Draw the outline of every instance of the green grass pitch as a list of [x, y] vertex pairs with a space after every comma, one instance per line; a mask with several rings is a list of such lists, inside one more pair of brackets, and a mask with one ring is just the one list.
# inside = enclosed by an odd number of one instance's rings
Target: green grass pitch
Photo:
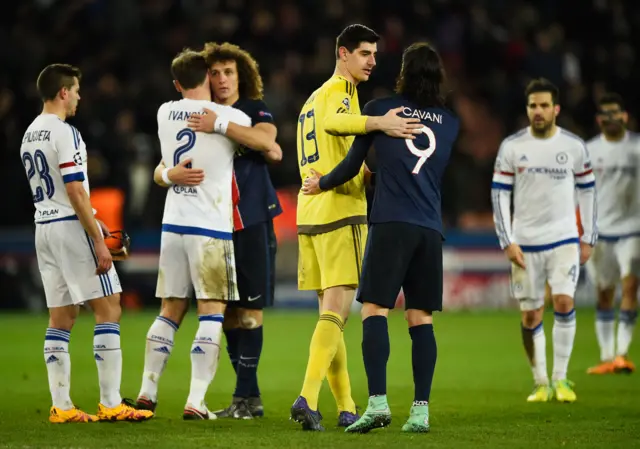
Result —
[[[388, 394], [393, 415], [391, 427], [364, 435], [347, 435], [336, 427], [336, 407], [326, 383], [319, 402], [327, 432], [309, 434], [288, 420], [289, 407], [300, 391], [306, 364], [309, 342], [317, 317], [311, 312], [266, 312], [265, 343], [259, 375], [267, 417], [251, 421], [182, 422], [181, 414], [188, 392], [190, 373], [189, 349], [196, 325], [195, 315], [188, 315], [177, 336], [176, 345], [161, 382], [157, 417], [146, 423], [102, 423], [82, 425], [52, 425], [47, 422], [50, 399], [42, 348], [47, 316], [0, 315], [0, 447], [119, 448], [232, 447], [236, 448], [389, 447], [470, 448], [569, 448], [640, 447], [640, 375], [588, 376], [584, 370], [599, 358], [591, 310], [578, 310], [578, 334], [568, 377], [575, 381], [579, 401], [573, 404], [528, 404], [524, 401], [532, 386], [531, 374], [521, 346], [518, 311], [444, 313], [436, 316], [436, 332], [439, 353], [431, 400], [431, 434], [406, 436], [399, 431], [407, 417], [413, 394], [410, 355], [410, 339], [401, 313], [395, 311], [390, 318], [392, 353], [388, 368]], [[84, 312], [79, 318], [71, 336], [72, 378], [72, 398], [77, 405], [95, 414], [98, 398], [97, 372], [92, 356], [92, 317]], [[144, 352], [145, 336], [155, 314], [126, 312], [122, 321], [123, 370], [122, 395], [134, 399], [140, 386]], [[359, 405], [366, 406], [367, 388], [360, 347], [362, 325], [354, 314], [345, 330], [354, 398]], [[228, 404], [234, 382], [228, 356], [223, 352], [219, 370], [206, 398], [212, 411]], [[553, 316], [545, 316], [548, 347], [548, 366], [552, 366], [551, 331]], [[632, 359], [640, 362], [640, 344], [632, 345]]]

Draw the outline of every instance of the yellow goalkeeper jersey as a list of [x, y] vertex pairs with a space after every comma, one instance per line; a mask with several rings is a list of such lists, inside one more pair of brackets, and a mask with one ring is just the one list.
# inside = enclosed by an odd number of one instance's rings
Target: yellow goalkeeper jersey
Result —
[[[299, 169], [302, 181], [310, 174], [310, 168], [323, 175], [329, 172], [344, 159], [356, 135], [366, 133], [366, 116], [361, 116], [356, 86], [341, 75], [334, 75], [312, 94], [303, 106], [298, 118], [297, 135], [297, 152]], [[356, 224], [366, 224], [366, 213], [367, 207], [364, 186], [364, 169], [362, 168], [357, 176], [338, 188], [315, 195], [305, 195], [300, 192], [298, 196], [297, 217], [298, 234], [317, 234], [331, 231], [347, 225]]]

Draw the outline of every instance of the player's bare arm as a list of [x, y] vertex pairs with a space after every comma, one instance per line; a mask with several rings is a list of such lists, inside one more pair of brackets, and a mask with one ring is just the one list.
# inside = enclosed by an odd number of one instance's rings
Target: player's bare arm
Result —
[[206, 108], [204, 110], [205, 114], [193, 115], [188, 119], [188, 126], [195, 131], [206, 132], [210, 133], [215, 132], [222, 134], [238, 143], [256, 151], [265, 152], [277, 152], [276, 143], [277, 129], [272, 123], [259, 123], [251, 127], [238, 124], [219, 117], [215, 112]]
[[204, 172], [202, 169], [192, 168], [188, 168], [187, 165], [192, 162], [192, 158], [186, 158], [177, 165], [166, 172], [166, 176], [170, 183], [164, 182], [163, 173], [167, 168], [162, 160], [154, 170], [154, 182], [160, 186], [166, 188], [173, 184], [189, 186], [198, 186], [204, 179]]
[[96, 255], [98, 260], [97, 273], [102, 274], [108, 272], [112, 265], [112, 257], [110, 252], [105, 243], [101, 227], [96, 222], [90, 200], [84, 188], [82, 181], [72, 181], [65, 184], [66, 191], [71, 204], [80, 222], [87, 233], [94, 243]]

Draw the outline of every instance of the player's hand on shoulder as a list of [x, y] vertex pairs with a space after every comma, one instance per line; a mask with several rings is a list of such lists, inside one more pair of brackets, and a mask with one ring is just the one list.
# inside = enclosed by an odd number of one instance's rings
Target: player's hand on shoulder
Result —
[[97, 263], [96, 274], [102, 274], [107, 273], [110, 269], [113, 262], [111, 253], [108, 248], [104, 240], [102, 239], [93, 243], [94, 245], [97, 258]]
[[580, 241], [580, 264], [583, 265], [588, 261], [592, 253], [593, 249], [593, 247], [587, 243]]
[[217, 118], [217, 114], [212, 110], [203, 107], [204, 114], [191, 114], [187, 122], [188, 127], [197, 132], [214, 133], [214, 128], [215, 122]]
[[192, 158], [186, 158], [177, 165], [169, 170], [167, 174], [172, 183], [179, 185], [192, 186], [198, 186], [204, 179], [205, 175], [203, 169], [193, 168], [188, 168], [187, 165], [192, 162]]
[[517, 265], [522, 269], [526, 269], [523, 252], [519, 245], [515, 243], [511, 243], [505, 250], [505, 252], [510, 261]]
[[310, 171], [310, 176], [306, 177], [303, 183], [302, 190], [303, 194], [308, 195], [314, 195], [318, 194], [322, 192], [319, 185], [321, 174], [312, 169]]
[[392, 137], [407, 139], [415, 139], [415, 135], [421, 133], [423, 126], [419, 119], [411, 117], [409, 118], [400, 117], [398, 114], [403, 111], [404, 107], [403, 106], [389, 110], [381, 119], [381, 130], [386, 134]]

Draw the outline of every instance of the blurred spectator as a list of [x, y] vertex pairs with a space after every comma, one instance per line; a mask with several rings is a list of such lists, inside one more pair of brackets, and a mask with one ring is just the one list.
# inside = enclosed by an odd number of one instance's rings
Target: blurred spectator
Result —
[[295, 146], [297, 115], [303, 102], [333, 71], [335, 37], [347, 23], [364, 22], [382, 34], [378, 64], [371, 81], [359, 87], [361, 107], [374, 96], [391, 93], [404, 47], [413, 40], [429, 39], [439, 47], [449, 72], [454, 93], [453, 103], [462, 120], [462, 132], [445, 180], [444, 209], [447, 224], [467, 228], [492, 228], [489, 189], [493, 161], [501, 138], [526, 124], [522, 90], [529, 79], [544, 75], [562, 88], [562, 110], [559, 123], [587, 139], [596, 132], [593, 119], [596, 99], [608, 88], [622, 93], [632, 113], [640, 100], [640, 67], [636, 46], [640, 39], [640, 7], [637, 2], [618, 0], [525, 1], [521, 0], [413, 0], [401, 2], [372, 2], [364, 0], [63, 0], [27, 0], [5, 7], [0, 35], [5, 43], [0, 51], [3, 70], [0, 79], [0, 143], [2, 150], [0, 175], [12, 185], [11, 195], [5, 195], [5, 208], [13, 212], [2, 217], [2, 226], [21, 226], [31, 223], [30, 191], [17, 155], [22, 134], [40, 108], [34, 81], [45, 64], [68, 61], [84, 71], [78, 115], [70, 121], [79, 127], [90, 153], [91, 182], [94, 187], [116, 187], [126, 192], [125, 222], [131, 227], [159, 227], [162, 211], [162, 191], [151, 184], [151, 173], [160, 156], [156, 136], [156, 111], [160, 103], [177, 97], [169, 71], [170, 60], [183, 46], [199, 47], [207, 40], [229, 40], [250, 50], [259, 61], [265, 84], [265, 95], [279, 126], [279, 140], [285, 152], [283, 163], [272, 170], [276, 186], [299, 185]]

